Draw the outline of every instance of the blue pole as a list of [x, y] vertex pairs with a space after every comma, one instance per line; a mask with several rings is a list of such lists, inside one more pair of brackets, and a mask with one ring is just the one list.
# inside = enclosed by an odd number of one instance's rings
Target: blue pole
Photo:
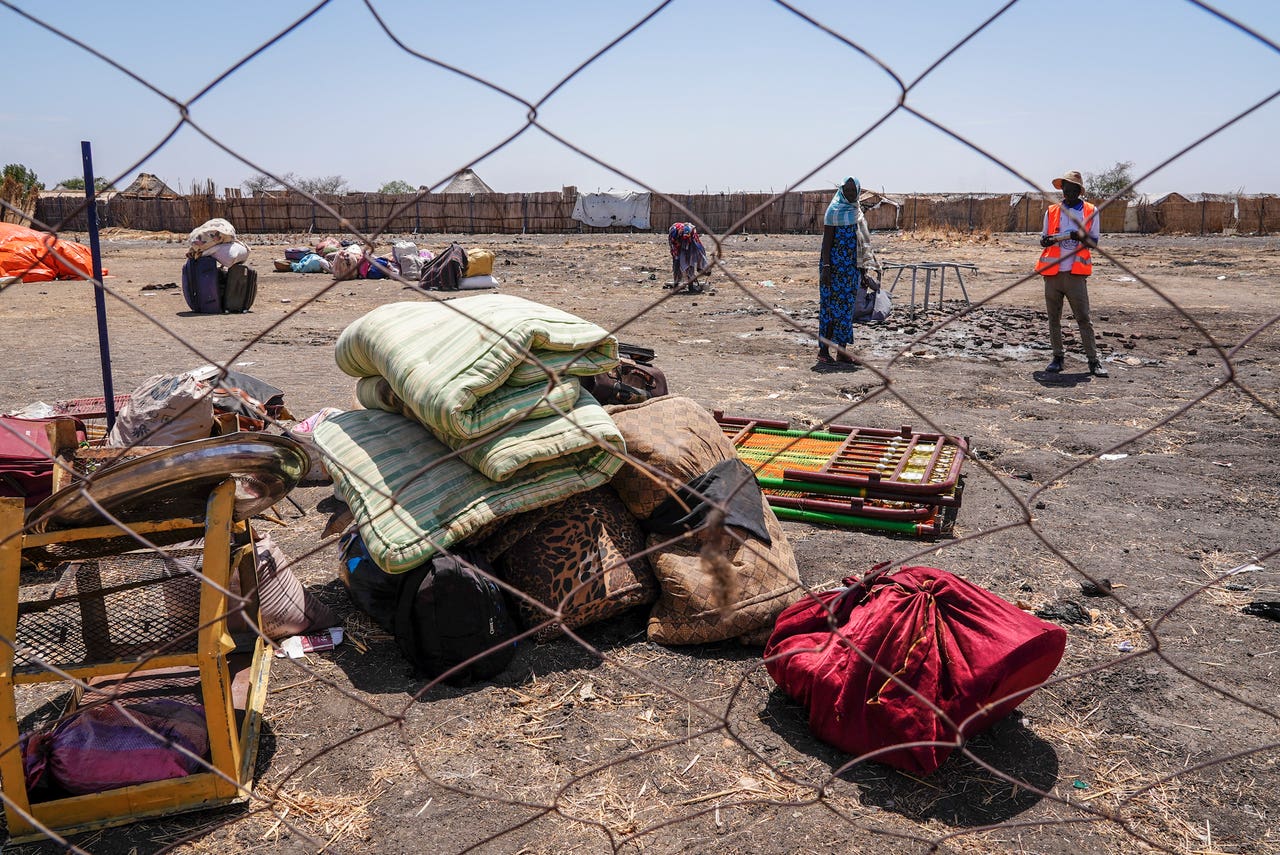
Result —
[[113, 428], [116, 417], [104, 291], [102, 284], [102, 268], [96, 208], [94, 177], [92, 164], [91, 145], [89, 141], [82, 141], [82, 159], [93, 275], [95, 304], [103, 385], [108, 431]]

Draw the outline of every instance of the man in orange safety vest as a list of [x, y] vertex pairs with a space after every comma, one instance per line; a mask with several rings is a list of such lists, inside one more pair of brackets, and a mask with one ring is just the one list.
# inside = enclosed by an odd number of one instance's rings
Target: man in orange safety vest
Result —
[[1062, 372], [1065, 357], [1061, 327], [1062, 305], [1065, 297], [1077, 322], [1090, 374], [1099, 377], [1108, 377], [1108, 371], [1099, 359], [1089, 309], [1087, 279], [1092, 271], [1090, 248], [1097, 245], [1100, 234], [1099, 218], [1095, 206], [1082, 200], [1083, 180], [1080, 172], [1072, 170], [1053, 180], [1053, 186], [1062, 191], [1063, 200], [1046, 210], [1040, 244], [1044, 248], [1035, 270], [1044, 277], [1045, 296], [1053, 357], [1045, 371], [1049, 373]]

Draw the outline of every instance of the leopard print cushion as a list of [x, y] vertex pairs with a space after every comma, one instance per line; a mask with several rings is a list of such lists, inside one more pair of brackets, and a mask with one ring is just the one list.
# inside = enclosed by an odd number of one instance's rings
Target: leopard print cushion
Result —
[[[630, 557], [644, 550], [645, 534], [611, 488], [604, 487], [572, 497], [538, 513], [534, 525], [524, 525], [519, 517], [511, 521], [511, 527], [520, 533], [515, 539], [495, 535], [486, 545], [489, 553], [502, 549], [495, 562], [498, 570], [505, 582], [552, 609], [562, 608], [564, 627], [576, 628], [606, 619], [634, 606], [654, 602], [658, 588], [646, 557]], [[554, 618], [524, 599], [516, 597], [517, 615], [526, 629], [545, 624]], [[542, 641], [560, 634], [559, 624], [552, 622], [533, 637]]]

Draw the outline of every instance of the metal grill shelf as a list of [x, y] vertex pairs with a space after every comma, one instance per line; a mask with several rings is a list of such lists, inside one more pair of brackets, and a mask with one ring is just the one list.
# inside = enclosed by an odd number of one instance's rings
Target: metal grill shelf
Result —
[[[233, 658], [236, 646], [226, 628], [233, 531], [253, 538], [247, 523], [234, 523], [236, 482], [229, 479], [213, 487], [199, 517], [141, 520], [127, 526], [103, 525], [42, 532], [27, 531], [22, 500], [0, 499], [0, 637], [13, 643], [0, 643], [0, 776], [11, 843], [46, 839], [44, 828], [65, 836], [151, 817], [211, 807], [246, 799], [252, 779], [271, 659], [262, 638], [255, 639], [251, 653]], [[26, 788], [17, 714], [19, 688], [64, 683], [80, 705], [102, 703], [146, 691], [199, 699], [209, 736], [208, 770], [173, 779], [138, 784], [87, 794], [33, 801]], [[22, 593], [22, 569], [57, 555], [64, 548], [81, 559], [63, 567], [56, 583]], [[154, 543], [203, 538], [203, 546], [138, 553], [139, 538]], [[242, 590], [256, 590], [249, 549], [239, 550]]]

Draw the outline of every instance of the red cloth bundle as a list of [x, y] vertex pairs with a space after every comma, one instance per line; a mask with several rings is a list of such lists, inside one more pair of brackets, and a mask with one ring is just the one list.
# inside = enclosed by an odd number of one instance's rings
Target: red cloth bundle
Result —
[[[808, 709], [810, 730], [819, 738], [857, 756], [902, 744], [937, 741], [951, 744], [911, 746], [878, 754], [872, 759], [906, 770], [927, 775], [937, 769], [953, 750], [958, 728], [969, 739], [1014, 709], [1054, 672], [1064, 653], [1066, 634], [1062, 628], [1038, 619], [995, 595], [940, 569], [908, 566], [892, 574], [875, 575], [864, 583], [854, 576], [845, 580], [846, 588], [807, 597], [781, 613], [764, 652], [767, 669], [777, 684], [793, 699]], [[934, 704], [953, 724], [934, 712]]]

